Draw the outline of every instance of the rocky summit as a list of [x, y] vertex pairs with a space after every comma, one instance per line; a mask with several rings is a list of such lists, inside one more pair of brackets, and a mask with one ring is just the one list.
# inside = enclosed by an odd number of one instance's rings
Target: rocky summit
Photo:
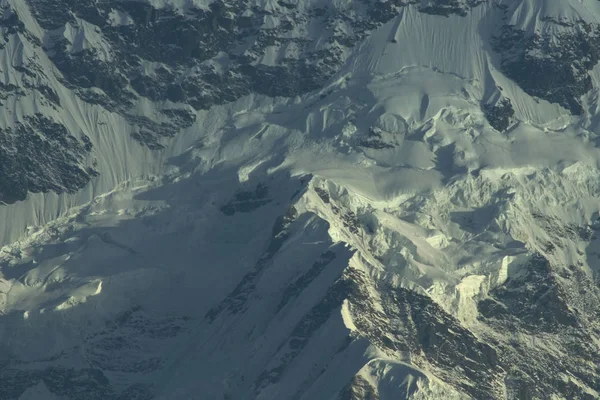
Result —
[[600, 387], [600, 1], [589, 0], [0, 0], [0, 400], [443, 400], [599, 399]]

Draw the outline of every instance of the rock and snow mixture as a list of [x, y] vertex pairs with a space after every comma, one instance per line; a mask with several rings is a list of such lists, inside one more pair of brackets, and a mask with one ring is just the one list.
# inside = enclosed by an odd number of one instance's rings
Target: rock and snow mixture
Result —
[[593, 0], [360, 0], [356, 1], [292, 0], [0, 0], [0, 400], [195, 399], [205, 400], [590, 399], [600, 398], [600, 69], [600, 2]]

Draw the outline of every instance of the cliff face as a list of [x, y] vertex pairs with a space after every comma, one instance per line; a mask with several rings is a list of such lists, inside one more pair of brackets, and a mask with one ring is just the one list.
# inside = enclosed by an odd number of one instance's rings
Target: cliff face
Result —
[[446, 399], [592, 399], [600, 397], [600, 303], [598, 238], [600, 207], [598, 62], [600, 1], [468, 0], [309, 1], [111, 0], [0, 0], [0, 367], [0, 399]]

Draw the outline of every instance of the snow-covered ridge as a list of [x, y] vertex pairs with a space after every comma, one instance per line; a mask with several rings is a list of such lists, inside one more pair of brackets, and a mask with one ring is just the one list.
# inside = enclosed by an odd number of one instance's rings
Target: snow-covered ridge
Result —
[[[554, 76], [549, 71], [547, 80], [529, 87], [530, 79], [514, 82], [498, 71], [505, 69], [509, 77], [524, 77], [519, 68], [536, 69], [535, 51], [512, 52], [504, 62], [488, 47], [507, 25], [525, 48], [535, 34], [548, 34], [556, 26], [567, 39], [570, 31], [580, 29], [570, 23], [584, 17], [593, 27], [594, 3], [576, 3], [565, 6], [524, 2], [455, 2], [445, 5], [432, 1], [413, 4], [402, 2], [340, 2], [328, 6], [317, 2], [281, 3], [273, 2], [256, 6], [240, 2], [224, 4], [217, 2], [151, 3], [135, 2], [103, 3], [97, 7], [39, 0], [20, 2], [4, 0], [4, 79], [2, 87], [8, 106], [2, 122], [9, 128], [31, 114], [43, 114], [76, 136], [90, 137], [93, 149], [87, 162], [110, 160], [110, 165], [98, 167], [99, 175], [82, 192], [104, 193], [119, 183], [141, 175], [162, 173], [161, 161], [177, 154], [168, 138], [181, 132], [183, 148], [194, 142], [205, 118], [203, 109], [256, 92], [272, 96], [295, 96], [326, 87], [330, 81], [351, 73], [355, 77], [394, 73], [407, 67], [419, 66], [462, 78], [470, 83], [469, 96], [473, 104], [480, 103], [489, 122], [498, 130], [507, 129], [515, 118], [554, 128], [568, 125], [569, 113], [556, 106], [523, 94], [523, 90], [580, 112], [583, 107], [596, 107], [592, 96], [582, 106], [577, 97], [593, 87], [594, 76], [587, 73], [596, 64], [595, 55], [575, 68], [572, 76]], [[52, 201], [45, 217], [36, 204], [37, 221], [21, 214], [25, 221], [11, 225], [10, 241], [23, 232], [24, 226], [51, 220], [52, 216], [65, 211], [74, 196], [30, 195], [31, 202]], [[187, 38], [211, 20], [215, 26], [194, 39], [218, 47], [196, 54], [178, 46], [180, 36]], [[23, 192], [63, 192], [50, 185], [27, 185], [11, 194], [16, 177], [3, 187], [6, 199], [23, 199]], [[566, 92], [548, 90], [547, 83], [563, 79], [575, 81]], [[132, 19], [135, 29], [126, 24], [112, 25], [116, 14]], [[137, 148], [136, 141], [156, 150], [168, 146], [160, 155]], [[19, 161], [2, 167], [17, 177]], [[256, 41], [245, 42], [249, 29], [259, 29]], [[573, 58], [579, 57], [577, 38], [573, 43]], [[75, 204], [81, 204], [93, 198], [85, 194]], [[232, 30], [237, 32], [237, 42], [228, 41]], [[311, 60], [304, 68], [294, 60]], [[315, 37], [311, 42], [302, 41], [300, 37]], [[421, 96], [423, 109], [429, 97]], [[555, 65], [548, 70], [564, 70]], [[127, 43], [140, 43], [135, 49]], [[551, 55], [553, 61], [563, 58]], [[176, 23], [181, 29], [171, 29]]]

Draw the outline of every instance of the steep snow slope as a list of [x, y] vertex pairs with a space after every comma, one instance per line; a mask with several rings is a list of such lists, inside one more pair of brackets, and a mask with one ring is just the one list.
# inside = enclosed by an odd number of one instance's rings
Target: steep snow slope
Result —
[[138, 1], [2, 0], [0, 98], [3, 103], [0, 138], [0, 244], [0, 399], [545, 399], [591, 399], [600, 397], [600, 301], [598, 247], [600, 191], [597, 121], [600, 2], [594, 1], [287, 1]]

